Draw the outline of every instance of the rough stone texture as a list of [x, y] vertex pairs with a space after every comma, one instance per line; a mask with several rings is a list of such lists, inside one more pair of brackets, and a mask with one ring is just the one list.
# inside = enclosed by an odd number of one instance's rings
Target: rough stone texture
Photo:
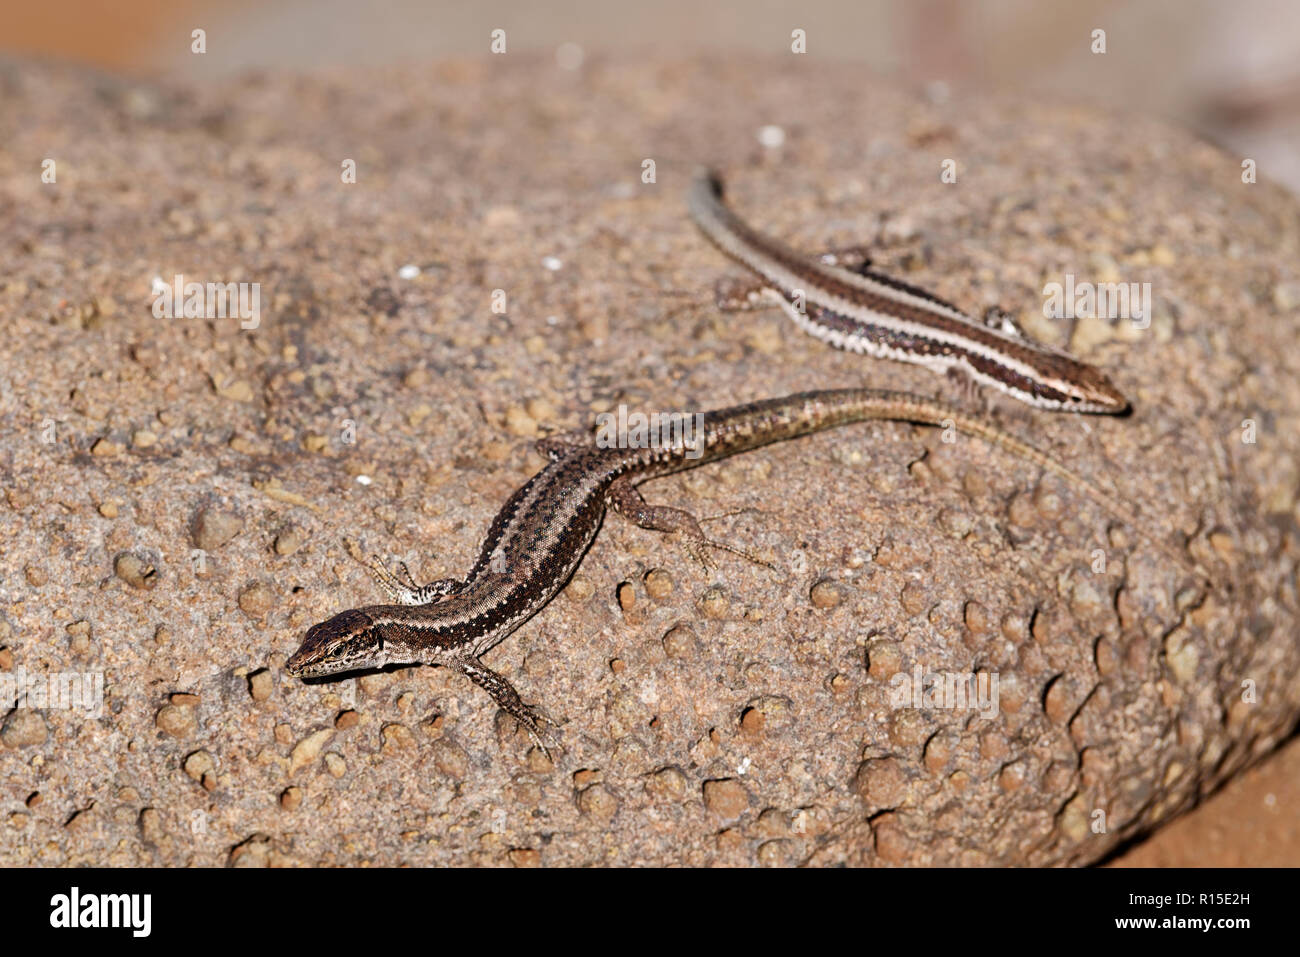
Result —
[[[0, 69], [0, 320], [4, 335], [0, 381], [0, 668], [104, 673], [103, 717], [56, 709], [3, 721], [4, 863], [215, 864], [1086, 863], [1174, 815], [1285, 737], [1300, 710], [1297, 598], [1297, 203], [1275, 187], [1240, 183], [1238, 159], [1155, 123], [1024, 101], [927, 102], [851, 71], [803, 61], [662, 64], [590, 61], [578, 75], [517, 57], [387, 72], [148, 87], [18, 63]], [[1084, 420], [998, 405], [996, 414], [1159, 521], [1215, 574], [1207, 597], [1164, 558], [1064, 487], [980, 444], [896, 424], [864, 425], [787, 444], [648, 485], [648, 498], [728, 517], [711, 528], [777, 560], [781, 575], [724, 556], [707, 576], [670, 540], [611, 518], [566, 592], [488, 658], [561, 721], [567, 751], [552, 768], [465, 679], [428, 667], [307, 685], [282, 669], [309, 624], [378, 596], [354, 553], [407, 559], [421, 579], [464, 573], [496, 508], [540, 464], [531, 435], [585, 425], [603, 409], [692, 410], [808, 388], [864, 384], [957, 394], [924, 370], [832, 352], [771, 313], [719, 315], [711, 287], [731, 271], [687, 221], [683, 178], [700, 159], [726, 168], [735, 204], [758, 225], [807, 251], [870, 242], [880, 263], [977, 312], [1000, 302], [1036, 334], [1102, 365], [1136, 403], [1132, 418]], [[1041, 320], [1042, 285], [1063, 275], [1153, 282], [1153, 325]], [[261, 282], [261, 327], [245, 332], [234, 319], [155, 319], [151, 280], [180, 273], [193, 280]], [[1002, 706], [993, 714], [893, 706], [889, 678], [914, 669], [998, 672]], [[756, 144], [762, 124], [785, 128], [781, 149]], [[957, 160], [958, 185], [939, 183], [943, 159]], [[57, 160], [57, 184], [40, 182], [42, 159]], [[344, 158], [358, 164], [356, 185], [339, 182]], [[657, 161], [657, 184], [639, 180], [645, 158]], [[493, 289], [507, 292], [508, 313], [491, 311]]]

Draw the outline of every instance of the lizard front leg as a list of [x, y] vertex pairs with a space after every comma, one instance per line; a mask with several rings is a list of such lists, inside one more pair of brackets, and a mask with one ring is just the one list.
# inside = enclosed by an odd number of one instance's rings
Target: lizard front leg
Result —
[[383, 565], [378, 556], [373, 556], [366, 566], [377, 585], [393, 603], [401, 605], [424, 605], [456, 592], [464, 587], [464, 583], [455, 579], [439, 579], [422, 586], [416, 584], [405, 562], [398, 562], [399, 574], [395, 574]]
[[539, 708], [525, 704], [509, 680], [484, 665], [477, 658], [467, 656], [454, 659], [450, 663], [488, 693], [502, 710], [511, 715], [527, 732], [549, 760], [552, 746], [558, 747], [558, 740], [547, 730], [547, 726], [554, 726], [555, 722], [545, 715]]

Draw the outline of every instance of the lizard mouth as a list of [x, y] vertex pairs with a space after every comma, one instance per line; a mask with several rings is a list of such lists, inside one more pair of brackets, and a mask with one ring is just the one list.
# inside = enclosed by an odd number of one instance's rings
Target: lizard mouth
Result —
[[285, 669], [291, 676], [298, 677], [311, 677], [304, 653], [304, 649], [300, 649], [288, 659], [285, 665]]

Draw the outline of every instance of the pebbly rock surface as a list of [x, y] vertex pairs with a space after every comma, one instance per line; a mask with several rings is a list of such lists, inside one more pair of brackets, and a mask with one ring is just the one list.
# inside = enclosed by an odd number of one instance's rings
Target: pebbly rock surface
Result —
[[[99, 680], [101, 707], [22, 706], [0, 715], [1, 864], [1083, 864], [1174, 816], [1284, 739], [1300, 712], [1297, 622], [1300, 209], [1280, 188], [1241, 182], [1241, 160], [1174, 128], [1065, 104], [976, 98], [937, 102], [801, 56], [769, 61], [588, 61], [579, 73], [515, 55], [477, 62], [300, 77], [258, 75], [217, 85], [131, 82], [17, 61], [0, 67], [0, 676]], [[722, 517], [709, 530], [773, 560], [778, 572], [721, 554], [706, 573], [672, 540], [610, 517], [567, 590], [486, 659], [559, 720], [566, 751], [551, 763], [467, 680], [439, 668], [406, 668], [309, 684], [283, 668], [311, 623], [380, 598], [358, 557], [406, 560], [421, 580], [465, 573], [498, 506], [543, 463], [532, 442], [608, 410], [693, 411], [812, 388], [869, 384], [961, 398], [961, 390], [923, 370], [829, 350], [771, 311], [725, 315], [713, 308], [714, 283], [736, 273], [694, 230], [681, 200], [687, 176], [703, 160], [728, 173], [732, 203], [757, 226], [808, 252], [867, 243], [878, 265], [978, 314], [1000, 303], [1032, 334], [1102, 367], [1135, 404], [1130, 418], [1056, 416], [995, 400], [992, 414], [1144, 513], [1212, 574], [1209, 588], [1063, 484], [983, 444], [892, 422], [860, 425], [784, 444], [645, 485], [647, 499]], [[1151, 322], [1043, 319], [1043, 287], [1068, 275], [1087, 282], [1151, 282]], [[155, 315], [162, 288], [182, 281], [258, 283], [257, 316]], [[997, 677], [997, 704], [927, 696], [927, 674]]]

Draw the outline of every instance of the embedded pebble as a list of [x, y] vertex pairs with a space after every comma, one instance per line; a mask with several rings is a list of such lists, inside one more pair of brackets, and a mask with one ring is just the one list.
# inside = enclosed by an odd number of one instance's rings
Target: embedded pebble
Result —
[[933, 727], [922, 710], [909, 707], [895, 711], [890, 724], [890, 741], [897, 746], [909, 749], [919, 747], [929, 735]]
[[685, 774], [679, 769], [675, 767], [666, 767], [655, 772], [646, 779], [646, 792], [653, 799], [659, 801], [680, 801], [686, 796], [688, 784]]
[[925, 586], [917, 582], [909, 582], [902, 590], [900, 594], [900, 603], [904, 611], [910, 616], [919, 616], [928, 609], [930, 601], [928, 591]]
[[272, 589], [266, 582], [256, 581], [245, 587], [239, 594], [238, 603], [241, 610], [251, 618], [262, 618], [275, 606], [276, 596]]
[[1059, 521], [1063, 516], [1065, 505], [1063, 497], [1055, 491], [1053, 487], [1044, 482], [1036, 487], [1034, 495], [1034, 505], [1040, 517], [1054, 523]]
[[673, 580], [670, 574], [660, 569], [652, 569], [644, 576], [644, 583], [647, 595], [654, 599], [662, 599], [667, 597], [672, 593], [674, 586]]
[[954, 538], [960, 539], [970, 535], [974, 528], [974, 519], [968, 510], [954, 507], [943, 508], [939, 514], [938, 521], [939, 526], [945, 533]]
[[921, 565], [928, 557], [927, 551], [924, 547], [912, 542], [902, 542], [890, 540], [882, 544], [875, 554], [874, 562], [881, 567], [895, 570], [904, 571]]
[[902, 669], [902, 655], [900, 647], [897, 642], [885, 639], [877, 639], [869, 643], [867, 651], [867, 665], [869, 673], [873, 678], [884, 681], [890, 678]]
[[1004, 766], [999, 773], [998, 778], [999, 786], [1005, 791], [1017, 791], [1024, 785], [1026, 776], [1023, 762], [1014, 762]]
[[786, 837], [790, 832], [790, 815], [774, 807], [770, 807], [763, 810], [755, 821], [753, 830], [757, 836], [768, 838]]
[[284, 556], [292, 555], [300, 549], [304, 543], [305, 537], [303, 530], [295, 526], [290, 526], [281, 530], [276, 536], [273, 547], [277, 555]]
[[186, 774], [192, 779], [200, 783], [208, 791], [214, 790], [216, 786], [215, 771], [215, 761], [212, 755], [206, 750], [200, 750], [190, 753], [184, 760], [182, 766]]
[[91, 651], [91, 627], [88, 621], [82, 620], [69, 624], [65, 629], [69, 635], [69, 649], [76, 658], [87, 658]]
[[760, 865], [767, 867], [792, 867], [798, 864], [800, 858], [798, 842], [784, 838], [767, 841], [760, 845], [757, 852], [757, 858]]
[[696, 657], [699, 652], [699, 641], [694, 631], [688, 624], [677, 624], [664, 635], [662, 643], [665, 654], [670, 658], [682, 660]]
[[453, 779], [460, 780], [465, 778], [469, 770], [469, 756], [463, 748], [444, 738], [435, 742], [431, 748], [434, 765], [441, 773]]
[[528, 400], [525, 404], [525, 408], [528, 415], [538, 422], [550, 422], [558, 416], [555, 406], [547, 399], [540, 397], [535, 397]]
[[152, 589], [157, 585], [158, 577], [157, 569], [146, 559], [129, 552], [120, 554], [116, 558], [114, 564], [115, 575], [132, 587], [138, 589]]
[[575, 575], [562, 593], [568, 599], [576, 603], [581, 603], [587, 601], [594, 595], [595, 589], [590, 580], [580, 575]]
[[749, 807], [749, 795], [742, 783], [734, 779], [705, 780], [702, 789], [704, 803], [709, 812], [725, 821], [738, 819]]
[[81, 840], [89, 839], [101, 823], [101, 815], [94, 804], [90, 806], [76, 811], [64, 824], [65, 829], [72, 835]]
[[505, 427], [510, 434], [522, 437], [535, 438], [539, 433], [537, 421], [522, 408], [518, 407], [510, 407], [505, 414]]
[[927, 769], [933, 773], [941, 771], [947, 766], [952, 757], [952, 738], [944, 734], [935, 734], [926, 744], [924, 752], [924, 762]]
[[48, 736], [48, 730], [43, 717], [38, 711], [27, 708], [17, 708], [11, 712], [0, 727], [0, 739], [9, 749], [18, 749], [43, 744]]
[[1006, 735], [994, 728], [983, 733], [979, 737], [979, 748], [981, 757], [990, 761], [999, 762], [1005, 759], [1010, 753], [1010, 747]]
[[157, 727], [166, 733], [177, 738], [187, 737], [197, 731], [197, 718], [194, 707], [189, 705], [168, 704], [162, 707], [157, 713], [155, 721]]
[[1058, 818], [1060, 828], [1070, 840], [1077, 842], [1085, 840], [1090, 835], [1090, 815], [1091, 809], [1084, 794], [1079, 794], [1067, 803]]
[[597, 823], [603, 825], [607, 824], [613, 819], [619, 808], [619, 802], [604, 785], [596, 784], [578, 793], [578, 808], [583, 815], [592, 819]]
[[294, 747], [290, 755], [289, 770], [290, 775], [294, 774], [311, 764], [318, 758], [326, 743], [333, 737], [334, 733], [333, 729], [322, 729], [316, 731], [300, 740]]
[[405, 725], [398, 723], [391, 723], [383, 726], [381, 730], [382, 749], [385, 753], [406, 751], [413, 750], [416, 746], [416, 740], [412, 731]]
[[510, 850], [507, 856], [512, 866], [520, 868], [539, 868], [542, 862], [540, 852], [531, 848], [515, 848]]
[[963, 619], [967, 629], [972, 635], [981, 637], [991, 632], [994, 625], [994, 617], [986, 606], [977, 601], [971, 600], [966, 603], [963, 610]]
[[1165, 640], [1164, 646], [1166, 660], [1175, 679], [1182, 684], [1189, 684], [1195, 680], [1200, 658], [1196, 645], [1183, 628], [1170, 633]]
[[1074, 704], [1074, 696], [1071, 681], [1065, 676], [1061, 676], [1053, 681], [1048, 688], [1044, 700], [1044, 709], [1049, 719], [1056, 723], [1064, 723], [1069, 717], [1072, 712]]
[[792, 723], [794, 719], [793, 703], [789, 698], [778, 695], [764, 695], [753, 699], [746, 705], [741, 718], [741, 728], [754, 734], [765, 729], [774, 730], [783, 729]]
[[1038, 511], [1030, 494], [1018, 493], [1013, 498], [1008, 508], [1008, 518], [1012, 524], [1022, 528], [1032, 528], [1037, 525], [1039, 517]]
[[1094, 652], [1094, 661], [1098, 672], [1103, 678], [1115, 674], [1119, 666], [1119, 660], [1115, 648], [1115, 644], [1112, 639], [1105, 637], [1098, 640]]
[[810, 590], [809, 595], [811, 603], [815, 607], [824, 609], [837, 607], [843, 600], [843, 595], [841, 589], [834, 581], [824, 579], [814, 584]]
[[725, 619], [731, 607], [725, 591], [721, 586], [710, 586], [701, 597], [699, 601], [700, 610], [704, 617], [713, 620]]
[[162, 815], [157, 809], [151, 807], [142, 809], [139, 816], [139, 827], [142, 839], [146, 842], [155, 846], [161, 845], [167, 838]]
[[895, 758], [882, 758], [863, 762], [859, 767], [854, 779], [854, 788], [856, 792], [871, 809], [880, 809], [896, 807], [903, 801], [907, 790], [907, 781], [900, 762]]
[[243, 530], [243, 520], [235, 513], [213, 508], [204, 508], [197, 513], [191, 525], [191, 533], [194, 544], [199, 548], [210, 551], [219, 548], [231, 540]]
[[1010, 714], [1017, 714], [1027, 699], [1028, 689], [1017, 673], [999, 673], [998, 693], [998, 701], [1000, 709], [1004, 712]]
[[900, 865], [906, 863], [912, 852], [912, 844], [901, 823], [899, 814], [891, 812], [881, 814], [872, 820], [871, 824], [875, 839], [875, 849], [881, 860], [889, 864]]
[[269, 669], [259, 669], [248, 676], [248, 685], [251, 698], [255, 701], [265, 701], [271, 696], [273, 688], [273, 679]]
[[619, 584], [616, 591], [617, 596], [617, 600], [621, 610], [626, 614], [634, 609], [636, 604], [636, 598], [635, 589], [631, 582], [626, 581]]
[[224, 382], [220, 385], [216, 386], [215, 390], [218, 395], [236, 402], [245, 403], [251, 402], [254, 397], [254, 388], [247, 380], [238, 379], [232, 381]]
[[1300, 280], [1293, 279], [1275, 283], [1272, 292], [1272, 299], [1275, 306], [1280, 310], [1285, 312], [1300, 308]]
[[1110, 341], [1116, 334], [1115, 328], [1107, 319], [1097, 316], [1084, 316], [1077, 320], [1070, 342], [1070, 352], [1078, 356], [1087, 356], [1098, 346]]

